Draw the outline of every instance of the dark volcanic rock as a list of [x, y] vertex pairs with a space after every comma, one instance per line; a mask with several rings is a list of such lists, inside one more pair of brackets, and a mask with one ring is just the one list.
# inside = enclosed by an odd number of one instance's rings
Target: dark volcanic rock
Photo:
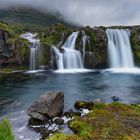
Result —
[[39, 125], [44, 125], [46, 123], [42, 121], [36, 119], [30, 118], [28, 122], [29, 127], [32, 126], [30, 127], [34, 126]]
[[56, 118], [54, 121], [54, 122], [56, 125], [60, 125], [64, 124], [64, 120], [60, 118]]
[[32, 116], [30, 117], [38, 120], [45, 121], [49, 119], [51, 119], [57, 116], [62, 113], [64, 105], [64, 94], [61, 92], [46, 92], [46, 93], [42, 95], [39, 99], [32, 104], [29, 108], [27, 112], [29, 116]]
[[112, 96], [114, 97], [111, 97], [113, 101], [119, 101], [120, 99], [120, 98], [116, 96]]

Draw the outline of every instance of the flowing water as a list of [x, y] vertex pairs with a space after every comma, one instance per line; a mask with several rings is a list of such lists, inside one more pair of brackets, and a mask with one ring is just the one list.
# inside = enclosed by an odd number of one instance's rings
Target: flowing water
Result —
[[81, 52], [75, 49], [76, 41], [77, 37], [79, 32], [73, 32], [68, 38], [64, 44], [61, 48], [63, 49], [63, 52], [60, 52], [58, 48], [57, 50], [57, 48], [53, 46], [54, 51], [56, 56], [57, 66], [59, 70], [70, 69], [82, 69], [84, 68], [83, 64], [82, 55], [81, 57]]
[[43, 47], [41, 45], [39, 40], [37, 39], [36, 38], [37, 34], [27, 33], [26, 34], [22, 34], [21, 37], [28, 40], [31, 44], [30, 47], [30, 60], [29, 64], [31, 65], [29, 65], [30, 71], [31, 71], [39, 69], [39, 65], [40, 66], [42, 62], [43, 52]]
[[140, 84], [140, 73], [130, 74], [113, 73], [102, 71], [95, 71], [87, 73], [73, 73], [69, 74], [65, 73], [66, 74], [55, 73], [52, 71], [48, 72], [39, 73], [31, 74], [14, 74], [10, 75], [0, 76], [0, 100], [4, 102], [4, 103], [0, 105], [0, 117], [8, 115], [14, 128], [14, 131], [16, 135], [18, 140], [38, 140], [40, 135], [31, 130], [27, 127], [28, 117], [26, 113], [27, 109], [32, 103], [34, 101], [41, 95], [46, 91], [59, 90], [64, 92], [65, 96], [65, 110], [69, 110], [69, 109], [73, 108], [74, 102], [77, 100], [83, 100], [92, 101], [99, 98], [107, 102], [112, 102], [111, 96], [118, 96], [121, 100], [121, 102], [130, 103], [139, 103], [140, 95], [139, 93], [140, 89], [139, 82]]
[[133, 68], [134, 66], [133, 54], [132, 53], [130, 41], [130, 32], [127, 28], [126, 30], [120, 29], [122, 30], [116, 29], [107, 29], [108, 43], [108, 51], [110, 68]]

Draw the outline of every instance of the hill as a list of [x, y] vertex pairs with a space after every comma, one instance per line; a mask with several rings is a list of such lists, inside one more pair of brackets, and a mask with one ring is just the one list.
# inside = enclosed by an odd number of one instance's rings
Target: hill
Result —
[[13, 9], [4, 10], [0, 9], [0, 20], [4, 21], [11, 24], [20, 24], [24, 25], [41, 26], [48, 26], [52, 24], [61, 23], [66, 24], [62, 19], [60, 15], [59, 14], [53, 15], [49, 13], [42, 13], [35, 10], [26, 8], [22, 8], [18, 9], [12, 8]]

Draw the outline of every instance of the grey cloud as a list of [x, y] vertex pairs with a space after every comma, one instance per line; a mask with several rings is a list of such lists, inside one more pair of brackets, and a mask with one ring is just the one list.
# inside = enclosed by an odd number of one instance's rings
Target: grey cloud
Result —
[[0, 0], [0, 8], [6, 8], [20, 6], [28, 6], [36, 9], [43, 12], [49, 12], [47, 11], [54, 13], [58, 11], [63, 16], [66, 21], [82, 25], [88, 25], [93, 26], [106, 25], [104, 26], [113, 25], [127, 25], [140, 24], [140, 12], [139, 8], [140, 2], [139, 0]]

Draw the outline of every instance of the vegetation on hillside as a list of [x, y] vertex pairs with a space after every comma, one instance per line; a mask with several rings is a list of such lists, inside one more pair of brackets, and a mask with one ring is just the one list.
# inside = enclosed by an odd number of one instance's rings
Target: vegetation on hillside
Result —
[[8, 9], [2, 10], [1, 8], [0, 13], [0, 20], [6, 21], [7, 23], [14, 24], [21, 24], [25, 26], [32, 27], [30, 28], [35, 27], [39, 27], [44, 26], [44, 27], [48, 26], [52, 24], [60, 23], [64, 23], [59, 14], [55, 15], [50, 14], [49, 12], [47, 13], [39, 12], [33, 9], [29, 8], [24, 8], [25, 7], [21, 8], [13, 8], [6, 10]]
[[24, 32], [23, 28], [19, 27], [19, 25], [10, 25], [2, 21], [0, 21], [0, 43], [4, 45], [2, 46], [0, 46], [0, 60], [1, 66], [4, 65], [4, 66], [22, 65], [26, 65], [28, 64], [29, 54], [29, 42], [26, 40], [21, 38], [20, 35]]
[[132, 47], [134, 54], [135, 62], [138, 64], [140, 64], [140, 28], [138, 27], [134, 28], [136, 29], [132, 29], [131, 36], [131, 41]]

